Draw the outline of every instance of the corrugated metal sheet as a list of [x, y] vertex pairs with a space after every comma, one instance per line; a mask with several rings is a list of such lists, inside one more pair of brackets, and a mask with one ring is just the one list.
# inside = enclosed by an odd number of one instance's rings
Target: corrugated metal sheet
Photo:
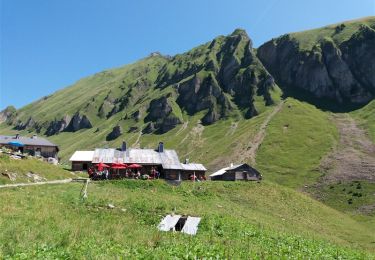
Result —
[[10, 142], [16, 141], [19, 142], [23, 143], [24, 145], [49, 146], [54, 146], [56, 147], [57, 145], [45, 139], [40, 137], [36, 137], [32, 138], [32, 137], [19, 136], [17, 140], [15, 137], [16, 136], [8, 136], [0, 135], [0, 144], [7, 144]]
[[69, 160], [72, 161], [81, 161], [92, 162], [94, 154], [94, 151], [76, 151], [71, 157]]
[[129, 163], [127, 164], [136, 163], [146, 165], [148, 164], [153, 165], [161, 165], [165, 169], [181, 170], [192, 171], [206, 171], [206, 168], [201, 164], [194, 163], [184, 164], [180, 163], [178, 156], [175, 150], [164, 150], [164, 152], [160, 152], [150, 149], [136, 149], [130, 148], [124, 152], [113, 149], [95, 149], [92, 161], [93, 163], [97, 163], [101, 162], [106, 163]]
[[93, 163], [97, 163], [101, 162], [106, 163], [119, 163], [117, 162], [128, 163], [150, 164], [159, 165], [163, 165], [163, 168], [168, 169], [174, 165], [179, 165], [180, 163], [177, 154], [174, 150], [164, 150], [163, 154], [151, 149], [133, 149], [131, 148], [124, 152], [113, 149], [95, 149], [93, 159]]
[[202, 164], [194, 163], [185, 164], [181, 163], [181, 166], [183, 170], [194, 171], [205, 171], [207, 170]]

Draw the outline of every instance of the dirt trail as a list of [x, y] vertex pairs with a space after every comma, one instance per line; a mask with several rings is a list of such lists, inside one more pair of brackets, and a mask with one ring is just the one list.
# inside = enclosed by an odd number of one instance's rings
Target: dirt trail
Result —
[[247, 147], [251, 147], [243, 153], [241, 161], [245, 161], [249, 159], [252, 164], [255, 164], [256, 154], [256, 153], [264, 138], [265, 137], [266, 129], [269, 123], [274, 116], [282, 109], [284, 102], [285, 101], [281, 101], [266, 118], [261, 125], [259, 130], [251, 141]]
[[137, 138], [133, 145], [134, 148], [140, 148], [140, 139], [142, 135], [143, 124], [139, 131], [137, 137]]
[[63, 180], [58, 180], [50, 181], [40, 182], [30, 183], [26, 183], [10, 184], [0, 185], [0, 189], [3, 188], [12, 188], [16, 187], [31, 186], [37, 185], [52, 184], [61, 184], [68, 183], [72, 182], [72, 179], [65, 179]]
[[325, 175], [322, 179], [323, 182], [333, 182], [341, 180], [349, 181], [358, 180], [366, 180], [375, 182], [375, 146], [365, 133], [365, 131], [359, 128], [354, 119], [347, 114], [336, 114], [332, 116], [333, 121], [336, 125], [339, 131], [339, 142], [335, 150], [324, 159], [321, 164], [321, 168]]

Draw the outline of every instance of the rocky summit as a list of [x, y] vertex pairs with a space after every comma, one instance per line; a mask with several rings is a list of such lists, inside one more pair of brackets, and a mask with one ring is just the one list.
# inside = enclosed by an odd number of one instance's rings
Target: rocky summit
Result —
[[[169, 133], [175, 129], [179, 132], [189, 129], [198, 138], [185, 137], [194, 144], [195, 149], [201, 149], [204, 141], [204, 129], [228, 120], [233, 121], [230, 131], [235, 132], [239, 121], [250, 120], [266, 112], [283, 98], [292, 97], [331, 111], [350, 111], [364, 106], [375, 98], [375, 17], [368, 18], [336, 24], [313, 30], [287, 34], [269, 41], [255, 49], [247, 33], [241, 28], [226, 36], [220, 36], [187, 52], [173, 56], [165, 56], [156, 52], [137, 62], [115, 69], [104, 71], [80, 80], [75, 84], [17, 110], [10, 106], [0, 113], [0, 129], [5, 132], [28, 131], [52, 137], [57, 143], [61, 140], [70, 140], [69, 136], [77, 136], [72, 142], [79, 148], [85, 138], [77, 138], [82, 133], [86, 133], [93, 147], [107, 142], [120, 143], [122, 139], [131, 139], [137, 147], [144, 140], [153, 135], [169, 137]], [[64, 157], [74, 148], [69, 146]], [[250, 146], [245, 149], [253, 150]]]
[[369, 18], [330, 26], [306, 32], [287, 34], [265, 43], [259, 48], [257, 53], [259, 58], [278, 83], [287, 93], [297, 96], [303, 92], [305, 96], [315, 98], [316, 103], [323, 104], [316, 99], [325, 99], [329, 108], [350, 109], [350, 105], [362, 106], [375, 98], [375, 18]]

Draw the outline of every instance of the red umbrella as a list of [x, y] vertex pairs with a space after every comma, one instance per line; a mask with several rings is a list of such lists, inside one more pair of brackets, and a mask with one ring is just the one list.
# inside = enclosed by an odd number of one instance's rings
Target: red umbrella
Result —
[[127, 165], [123, 163], [112, 163], [111, 168], [118, 169], [123, 169], [127, 168]]
[[117, 165], [113, 165], [112, 164], [111, 169], [125, 169], [128, 167], [125, 166]]
[[127, 167], [129, 168], [142, 168], [142, 165], [136, 164], [132, 164]]
[[100, 172], [101, 170], [102, 172], [103, 168], [109, 168], [110, 166], [101, 162], [98, 164], [96, 164], [96, 166]]

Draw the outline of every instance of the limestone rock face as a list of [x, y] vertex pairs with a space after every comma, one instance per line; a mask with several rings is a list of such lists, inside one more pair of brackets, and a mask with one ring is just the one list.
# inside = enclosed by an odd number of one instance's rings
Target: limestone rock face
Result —
[[87, 129], [92, 128], [92, 125], [86, 115], [81, 115], [78, 111], [72, 118], [70, 121], [69, 125], [64, 129], [64, 131], [69, 132], [75, 132], [82, 129]]
[[150, 133], [154, 132], [160, 134], [167, 132], [174, 128], [179, 124], [181, 124], [181, 120], [172, 113], [173, 110], [171, 105], [169, 104], [166, 95], [159, 98], [152, 100], [150, 103], [149, 109], [147, 110], [148, 114], [145, 119], [145, 122], [150, 122], [143, 131], [143, 133]]
[[19, 130], [23, 130], [29, 128], [35, 128], [37, 124], [36, 123], [32, 117], [29, 117], [27, 121], [25, 122], [19, 121], [14, 128], [14, 129]]
[[45, 133], [48, 136], [54, 135], [64, 131], [68, 126], [71, 120], [71, 118], [69, 115], [65, 115], [62, 119], [58, 120], [56, 119], [50, 123]]
[[[340, 43], [334, 41], [330, 38], [325, 38], [318, 40], [311, 50], [301, 49], [299, 42], [289, 35], [286, 35], [268, 42], [259, 47], [257, 54], [259, 58], [276, 80], [277, 84], [292, 95], [301, 90], [305, 93], [319, 99], [321, 98], [331, 100], [337, 107], [345, 103], [361, 105], [368, 102], [375, 97], [375, 30], [363, 24], [349, 39]], [[340, 33], [342, 29], [335, 32]]]
[[9, 124], [13, 123], [14, 120], [17, 115], [17, 113], [16, 108], [12, 106], [9, 106], [4, 109], [4, 110], [0, 112], [0, 123], [7, 122], [5, 123]]
[[106, 140], [109, 141], [113, 140], [117, 138], [123, 134], [121, 126], [118, 125], [114, 127], [110, 133], [106, 136]]

